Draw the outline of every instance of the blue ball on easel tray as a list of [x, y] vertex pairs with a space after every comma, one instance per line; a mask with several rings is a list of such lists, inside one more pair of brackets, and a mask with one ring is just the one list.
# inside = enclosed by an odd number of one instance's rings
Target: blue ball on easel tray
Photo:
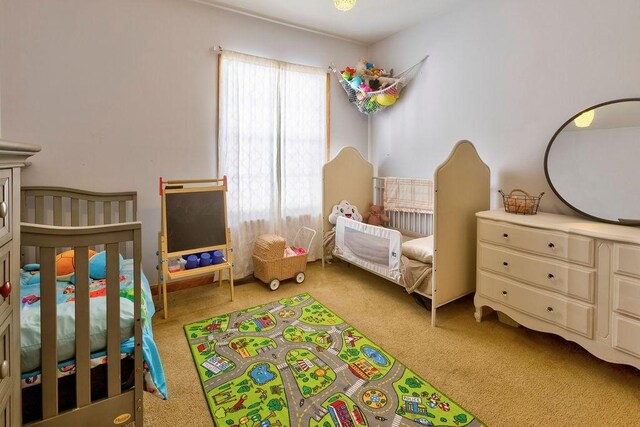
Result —
[[203, 267], [211, 265], [212, 261], [211, 255], [207, 252], [205, 252], [201, 254], [199, 264], [200, 267]]
[[187, 257], [187, 261], [185, 265], [185, 269], [190, 269], [197, 268], [198, 266], [198, 257], [195, 255], [190, 255]]

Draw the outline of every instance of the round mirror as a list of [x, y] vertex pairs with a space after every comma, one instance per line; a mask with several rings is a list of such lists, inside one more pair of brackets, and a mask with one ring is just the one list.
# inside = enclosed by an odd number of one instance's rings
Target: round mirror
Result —
[[608, 222], [640, 225], [640, 98], [632, 98], [612, 101], [594, 106], [575, 115], [556, 132], [547, 146], [544, 163], [546, 177], [552, 189], [561, 200], [577, 212], [595, 219]]

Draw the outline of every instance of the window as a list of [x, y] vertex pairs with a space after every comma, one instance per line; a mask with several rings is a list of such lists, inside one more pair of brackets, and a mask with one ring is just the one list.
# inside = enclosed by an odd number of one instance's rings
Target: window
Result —
[[[219, 96], [219, 174], [228, 177], [227, 210], [234, 250], [234, 274], [243, 277], [251, 272], [251, 254], [256, 236], [266, 233], [276, 233], [286, 238], [289, 244], [307, 244], [292, 241], [299, 228], [305, 226], [321, 232], [322, 216], [322, 167], [326, 159], [327, 145], [327, 73], [321, 69], [285, 63], [226, 51], [220, 55]], [[317, 238], [310, 252], [310, 260], [320, 256], [321, 238]]]

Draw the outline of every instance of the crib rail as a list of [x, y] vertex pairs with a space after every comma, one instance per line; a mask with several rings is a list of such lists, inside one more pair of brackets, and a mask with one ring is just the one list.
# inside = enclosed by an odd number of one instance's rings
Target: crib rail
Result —
[[[124, 192], [102, 193], [63, 187], [41, 186], [26, 186], [21, 188], [21, 222], [59, 226], [70, 226], [74, 227], [131, 222], [137, 221], [137, 192]], [[37, 254], [22, 251], [22, 264], [39, 261]], [[132, 244], [122, 243], [119, 248], [125, 258], [131, 258]], [[91, 246], [90, 249], [99, 251], [105, 248], [101, 245]]]
[[[42, 420], [31, 425], [61, 426], [65, 425], [90, 425], [96, 422], [96, 414], [100, 420], [122, 420], [128, 417], [138, 426], [142, 425], [142, 362], [141, 285], [141, 222], [126, 223], [97, 226], [73, 227], [50, 226], [27, 223], [21, 223], [21, 242], [23, 246], [34, 247], [40, 258], [41, 319], [47, 319], [41, 323]], [[76, 374], [76, 408], [62, 413], [58, 409], [57, 342], [56, 253], [59, 248], [70, 248], [75, 249], [75, 284]], [[107, 275], [106, 279], [107, 329], [107, 398], [92, 402], [91, 393], [89, 311], [90, 307], [89, 288], [89, 248], [98, 245], [106, 247]], [[119, 275], [119, 245], [130, 241], [133, 247], [134, 295], [134, 333], [135, 381], [132, 389], [121, 392], [120, 346], [120, 298]]]
[[[433, 214], [412, 212], [402, 212], [385, 210], [385, 214], [390, 218], [389, 226], [400, 230], [407, 231], [421, 235], [429, 235], [433, 234]], [[384, 177], [373, 177], [373, 186], [374, 204], [383, 205], [384, 197]]]

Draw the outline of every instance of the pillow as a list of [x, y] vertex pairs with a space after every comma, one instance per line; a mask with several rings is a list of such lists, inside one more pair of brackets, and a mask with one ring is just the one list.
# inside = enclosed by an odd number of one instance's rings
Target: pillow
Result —
[[[106, 251], [101, 251], [92, 256], [89, 261], [89, 276], [93, 279], [98, 279], [98, 280], [106, 278]], [[119, 272], [122, 268], [123, 258], [119, 253]]]
[[413, 239], [403, 243], [401, 247], [403, 255], [411, 259], [425, 263], [432, 263], [433, 255], [433, 235], [425, 237]]

